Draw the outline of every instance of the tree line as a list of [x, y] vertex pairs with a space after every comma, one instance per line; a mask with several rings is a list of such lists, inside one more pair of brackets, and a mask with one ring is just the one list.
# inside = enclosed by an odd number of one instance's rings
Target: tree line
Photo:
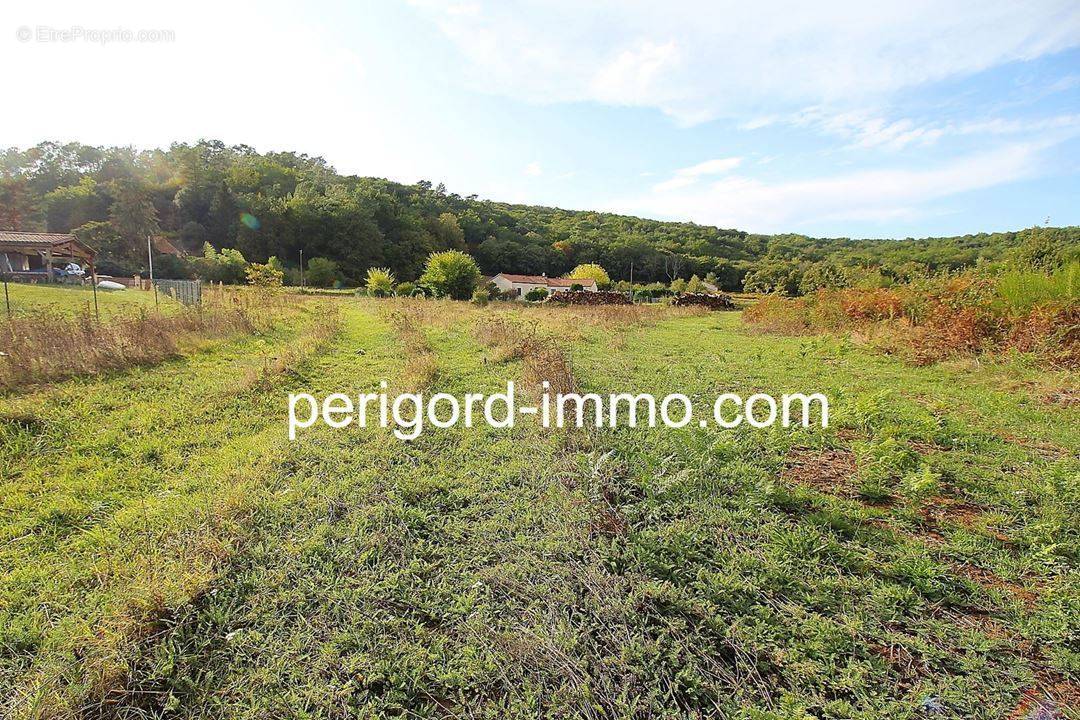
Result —
[[311, 284], [363, 285], [369, 269], [386, 268], [401, 282], [419, 280], [430, 254], [455, 249], [472, 255], [482, 272], [561, 275], [581, 264], [599, 264], [616, 281], [662, 284], [707, 277], [724, 291], [755, 290], [798, 294], [872, 277], [884, 283], [1023, 256], [1033, 264], [1062, 264], [1080, 243], [1080, 228], [1044, 228], [953, 237], [895, 240], [814, 238], [794, 234], [766, 235], [689, 223], [665, 222], [615, 214], [503, 203], [450, 193], [443, 185], [424, 181], [408, 185], [377, 178], [340, 175], [323, 158], [290, 152], [259, 153], [250, 147], [207, 140], [151, 150], [51, 142], [0, 152], [0, 229], [73, 233], [99, 251], [100, 271], [120, 274], [146, 273], [146, 235], [161, 235], [190, 256], [155, 255], [155, 270], [163, 277], [199, 277], [243, 282], [243, 263], [279, 263], [290, 282], [298, 276], [301, 250]]

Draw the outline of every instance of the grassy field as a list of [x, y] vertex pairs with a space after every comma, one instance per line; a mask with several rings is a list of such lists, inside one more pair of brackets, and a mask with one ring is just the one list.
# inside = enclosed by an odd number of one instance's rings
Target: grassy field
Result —
[[[43, 313], [68, 315], [83, 313], [93, 316], [94, 310], [94, 291], [92, 287], [14, 283], [8, 283], [8, 292], [12, 313], [19, 315], [37, 315]], [[120, 291], [97, 290], [98, 307], [103, 319], [119, 313], [125, 313], [144, 309], [148, 311], [155, 309], [154, 292], [135, 290], [130, 288]], [[158, 308], [165, 312], [175, 310], [179, 305], [173, 300], [163, 295], [158, 298]], [[4, 297], [0, 296], [0, 313], [5, 313]]]
[[[703, 314], [666, 308], [530, 308], [445, 302], [292, 296], [268, 331], [210, 342], [178, 359], [0, 397], [0, 715], [18, 717], [484, 717], [979, 718], [1034, 717], [1040, 709], [1079, 718], [1080, 636], [1080, 411], [1076, 376], [1018, 358], [996, 364], [968, 360], [915, 368], [839, 339], [758, 335], [734, 313]], [[382, 428], [311, 429], [289, 443], [285, 423], [287, 391], [369, 393], [385, 378], [394, 390], [493, 392], [513, 378], [531, 392], [540, 379], [562, 379], [592, 392], [682, 392], [709, 403], [718, 393], [824, 391], [833, 405], [829, 430], [718, 428], [579, 430], [452, 428], [402, 443]]]

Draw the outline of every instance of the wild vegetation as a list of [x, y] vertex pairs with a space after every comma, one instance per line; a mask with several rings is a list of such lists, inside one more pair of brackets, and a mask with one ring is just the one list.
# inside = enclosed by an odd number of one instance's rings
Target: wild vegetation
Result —
[[[844, 336], [762, 335], [735, 314], [657, 305], [590, 307], [366, 298], [286, 295], [258, 335], [230, 334], [160, 362], [21, 390], [0, 398], [0, 713], [6, 717], [251, 717], [342, 716], [860, 718], [1077, 716], [1078, 690], [1080, 425], [1075, 372], [1047, 367], [1020, 353], [991, 364], [915, 366], [868, 350]], [[825, 392], [832, 400], [833, 424], [824, 430], [698, 428], [573, 430], [450, 428], [401, 443], [382, 428], [314, 429], [290, 444], [282, 421], [284, 393], [372, 390], [385, 378], [394, 390], [492, 392], [514, 378], [532, 393], [543, 380], [587, 391], [685, 392], [697, 399], [744, 387]], [[1020, 309], [1027, 303], [1006, 283], [995, 287]]]
[[360, 286], [370, 268], [387, 268], [399, 282], [416, 282], [430, 253], [458, 249], [472, 255], [483, 272], [563, 275], [576, 267], [597, 265], [614, 281], [678, 283], [675, 292], [708, 278], [722, 290], [806, 294], [817, 289], [870, 284], [882, 287], [934, 272], [996, 263], [1017, 254], [1039, 261], [1080, 245], [1080, 228], [1044, 228], [957, 237], [897, 240], [818, 239], [792, 234], [770, 236], [687, 223], [663, 222], [605, 213], [508, 204], [457, 195], [430, 181], [407, 186], [381, 179], [339, 175], [324, 159], [288, 152], [257, 153], [250, 147], [203, 141], [150, 151], [45, 142], [26, 150], [12, 149], [0, 153], [0, 229], [75, 233], [102, 253], [101, 270], [123, 275], [146, 271], [145, 235], [160, 234], [191, 255], [187, 260], [164, 254], [154, 260], [160, 277], [199, 277], [217, 282], [244, 283], [246, 262], [272, 265], [283, 272], [286, 284], [299, 285], [299, 253], [304, 251], [306, 284]]
[[[205, 302], [196, 308], [184, 308], [165, 298], [166, 312], [136, 300], [137, 311], [120, 312], [115, 302], [108, 305], [114, 310], [101, 320], [88, 306], [76, 311], [50, 310], [52, 302], [33, 308], [33, 312], [22, 311], [0, 326], [0, 390], [10, 390], [32, 384], [159, 362], [182, 353], [185, 347], [236, 333], [251, 333], [266, 326], [265, 319], [278, 310], [266, 295], [251, 293], [206, 293]], [[150, 298], [152, 293], [128, 292], [128, 296]], [[65, 289], [53, 291], [60, 297], [72, 294]], [[35, 295], [20, 292], [16, 295], [21, 298]]]
[[790, 333], [821, 332], [852, 333], [886, 351], [902, 354], [921, 364], [955, 356], [1007, 351], [1033, 354], [1055, 366], [1080, 368], [1080, 262], [1074, 262], [1051, 272], [1012, 270], [999, 275], [984, 275], [972, 272], [924, 278], [899, 287], [822, 290], [794, 300], [772, 294], [744, 311], [746, 319], [765, 330]]

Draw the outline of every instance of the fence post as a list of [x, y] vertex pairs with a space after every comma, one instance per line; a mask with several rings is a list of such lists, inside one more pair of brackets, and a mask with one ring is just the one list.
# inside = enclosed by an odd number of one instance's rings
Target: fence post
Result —
[[3, 280], [5, 300], [7, 315], [8, 319], [10, 320], [12, 316], [12, 313], [8, 288], [8, 278], [6, 272], [3, 275]]
[[95, 313], [96, 320], [100, 323], [100, 316], [97, 293], [97, 279], [95, 266], [91, 265], [91, 279]]

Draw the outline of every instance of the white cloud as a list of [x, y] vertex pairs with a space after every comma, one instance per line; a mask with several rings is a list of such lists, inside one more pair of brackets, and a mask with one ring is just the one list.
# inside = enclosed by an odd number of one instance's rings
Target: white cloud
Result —
[[728, 157], [708, 160], [689, 167], [679, 169], [675, 172], [673, 177], [654, 186], [654, 190], [664, 192], [690, 186], [703, 176], [719, 174], [731, 171], [740, 165], [742, 159], [738, 157]]
[[485, 0], [471, 16], [449, 11], [456, 5], [436, 0], [414, 0], [414, 5], [431, 18], [470, 61], [477, 87], [535, 102], [590, 101], [658, 108], [686, 124], [722, 116], [757, 117], [813, 104], [850, 104], [876, 100], [896, 91], [947, 78], [969, 74], [1012, 61], [1027, 60], [1080, 44], [1080, 5], [1073, 0], [1045, 0], [1020, 4], [1012, 0], [967, 0], [945, 3], [935, 0], [825, 0], [815, 3], [696, 0], [658, 4], [649, 0], [551, 0], [542, 4], [526, 0]]
[[611, 209], [634, 214], [686, 220], [723, 227], [741, 227], [763, 232], [788, 231], [816, 222], [866, 220], [881, 221], [917, 215], [924, 204], [961, 193], [1033, 177], [1040, 173], [1039, 154], [1049, 143], [1018, 143], [991, 151], [976, 154], [917, 170], [892, 168], [862, 171], [798, 180], [766, 181], [739, 175], [730, 175], [705, 185], [696, 185], [677, 193], [680, 187], [654, 188], [651, 194], [629, 198], [615, 204]]
[[535, 177], [543, 174], [543, 170], [539, 162], [534, 161], [527, 164], [523, 170], [526, 175]]
[[842, 112], [831, 111], [821, 106], [811, 106], [785, 117], [774, 116], [756, 119], [742, 125], [743, 129], [754, 129], [777, 124], [811, 128], [847, 140], [849, 148], [863, 149], [876, 148], [897, 151], [913, 146], [928, 146], [947, 136], [976, 135], [1019, 135], [1080, 128], [1080, 114], [1068, 114], [1036, 118], [1015, 119], [991, 118], [958, 122], [922, 122], [909, 118], [890, 120], [868, 109]]

